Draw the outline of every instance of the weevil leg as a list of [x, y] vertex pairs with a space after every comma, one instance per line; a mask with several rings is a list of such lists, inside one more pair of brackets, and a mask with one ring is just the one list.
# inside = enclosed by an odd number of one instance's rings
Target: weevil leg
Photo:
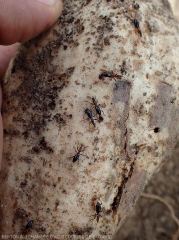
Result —
[[95, 219], [97, 214], [93, 215], [89, 216], [92, 217], [93, 216], [93, 218], [89, 220], [91, 221]]
[[85, 148], [90, 147], [88, 146], [84, 146], [83, 150], [84, 152]]
[[84, 101], [89, 103], [90, 104], [94, 104], [90, 102], [89, 102], [86, 100]]
[[80, 121], [80, 122], [88, 120], [90, 118], [87, 118]]
[[87, 155], [79, 154], [82, 156], [89, 158]]
[[79, 152], [78, 151], [73, 145], [73, 147], [75, 150], [75, 152]]
[[103, 110], [101, 110], [105, 116], [106, 116]]

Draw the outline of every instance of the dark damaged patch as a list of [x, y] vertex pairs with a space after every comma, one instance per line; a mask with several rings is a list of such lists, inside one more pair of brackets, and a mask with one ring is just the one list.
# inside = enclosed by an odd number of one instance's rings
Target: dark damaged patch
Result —
[[[128, 118], [129, 118], [129, 112], [130, 92], [131, 86], [130, 82], [124, 81], [117, 81], [114, 88], [113, 93], [113, 103], [116, 104], [120, 102], [124, 104], [124, 109], [122, 113], [120, 111], [121, 121], [117, 122], [116, 124], [116, 128], [120, 128], [121, 135], [116, 137], [116, 138], [115, 142], [116, 146], [120, 146], [121, 150], [121, 156], [123, 160], [125, 160], [124, 166], [123, 167], [122, 180], [121, 184], [118, 188], [118, 190], [116, 196], [113, 201], [112, 206], [113, 215], [114, 214], [116, 214], [118, 209], [123, 192], [124, 189], [126, 184], [131, 177], [134, 169], [134, 165], [135, 157], [130, 155], [130, 151], [128, 141], [129, 136], [128, 135], [128, 131], [126, 123]], [[125, 165], [129, 165], [130, 167], [129, 172], [125, 166]], [[117, 158], [118, 160], [118, 156], [116, 156]]]
[[58, 114], [54, 115], [53, 119], [58, 123], [58, 127], [61, 129], [62, 126], [66, 125], [66, 120], [64, 119], [64, 115], [63, 117], [60, 113], [56, 113]]
[[154, 130], [155, 134], [164, 128], [169, 128], [170, 130], [170, 134], [173, 133], [173, 135], [176, 131], [176, 127], [175, 124], [171, 124], [171, 120], [172, 118], [174, 123], [175, 123], [177, 119], [178, 113], [179, 115], [179, 111], [178, 107], [177, 110], [174, 106], [173, 102], [170, 101], [171, 97], [172, 96], [176, 96], [172, 87], [166, 84], [160, 82], [158, 85], [157, 97], [155, 99], [155, 104], [152, 108], [151, 112], [152, 112], [150, 120], [150, 127], [155, 129]]
[[84, 235], [88, 236], [92, 233], [93, 229], [92, 227], [87, 227], [83, 228], [73, 227], [73, 229], [69, 231], [69, 235], [79, 235], [86, 236]]
[[121, 68], [121, 74], [127, 74], [127, 70], [125, 69], [127, 69], [126, 62], [127, 61], [123, 60]]
[[7, 129], [3, 129], [3, 132], [5, 136], [7, 135], [16, 136], [20, 136], [20, 131], [19, 130]]
[[68, 77], [70, 77], [73, 73], [75, 69], [75, 67], [71, 67], [70, 69], [69, 67], [66, 71]]
[[25, 162], [29, 164], [33, 161], [32, 160], [31, 158], [26, 156], [22, 156], [20, 159], [20, 160]]
[[42, 138], [39, 143], [39, 145], [41, 149], [46, 151], [48, 153], [53, 153], [53, 149], [49, 146], [48, 145], [47, 140], [46, 142], [45, 137], [42, 137]]
[[113, 96], [114, 102], [115, 103], [120, 102], [124, 102], [127, 108], [128, 108], [129, 101], [130, 95], [130, 93], [131, 83], [127, 81], [117, 81], [114, 87], [113, 93], [114, 91], [114, 98]]
[[99, 20], [100, 24], [97, 26], [98, 38], [97, 38], [95, 43], [94, 44], [93, 43], [94, 49], [102, 51], [105, 45], [106, 46], [110, 45], [110, 38], [109, 36], [113, 29], [113, 27], [114, 23], [112, 21], [110, 17], [101, 15]]
[[92, 0], [85, 0], [83, 4], [83, 6], [87, 6]]
[[109, 37], [105, 37], [104, 40], [104, 45], [106, 46], [110, 45], [110, 41]]
[[26, 211], [20, 208], [19, 208], [15, 211], [14, 216], [16, 218], [22, 218], [26, 217], [27, 214]]
[[120, 203], [123, 192], [124, 189], [126, 184], [131, 177], [133, 173], [134, 169], [134, 161], [131, 163], [130, 170], [127, 177], [124, 175], [123, 174], [123, 179], [121, 184], [118, 188], [118, 191], [116, 196], [113, 201], [112, 206], [112, 210], [114, 215], [116, 214]]
[[116, 123], [116, 128], [120, 128], [121, 136], [118, 136], [118, 137], [115, 144], [122, 147], [124, 150], [127, 149], [127, 131], [126, 122], [129, 116], [129, 105], [130, 93], [131, 85], [129, 82], [125, 81], [117, 81], [114, 88], [113, 93], [113, 100], [114, 104], [118, 104], [116, 103], [121, 102], [124, 104], [124, 109], [122, 113], [120, 113], [121, 119], [120, 121]]
[[[4, 102], [3, 109], [7, 112], [14, 112], [13, 121], [23, 128], [23, 133], [24, 139], [31, 137], [34, 133], [38, 135], [45, 129], [48, 122], [52, 120], [52, 116], [49, 111], [53, 111], [56, 107], [59, 93], [63, 88], [67, 86], [69, 82], [68, 80], [73, 73], [75, 68], [74, 66], [68, 68], [62, 73], [58, 75], [55, 73], [56, 67], [52, 63], [54, 55], [52, 53], [54, 50], [54, 42], [50, 42], [47, 46], [45, 46], [40, 50], [34, 51], [34, 55], [29, 55], [28, 52], [31, 49], [26, 49], [22, 44], [21, 50], [18, 54], [14, 62], [14, 71], [21, 71], [25, 73], [24, 77], [19, 85], [16, 89], [12, 91], [10, 96], [4, 88], [4, 96], [3, 94]], [[17, 130], [13, 130], [5, 129], [4, 131], [5, 135], [10, 134], [15, 136], [21, 134]], [[11, 101], [12, 102], [15, 97], [18, 103], [18, 114], [16, 114], [15, 107], [8, 103]], [[31, 44], [33, 47], [33, 42]]]
[[123, 180], [121, 184], [118, 188], [117, 194], [113, 201], [112, 206], [113, 215], [114, 214], [118, 213], [117, 212], [118, 206], [119, 206], [123, 191], [123, 190], [125, 186], [126, 181], [127, 183], [127, 177], [126, 179], [124, 175], [123, 178]]

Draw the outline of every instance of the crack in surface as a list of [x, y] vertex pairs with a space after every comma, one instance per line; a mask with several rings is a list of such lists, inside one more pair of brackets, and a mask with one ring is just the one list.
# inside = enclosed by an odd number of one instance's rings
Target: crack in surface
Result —
[[120, 185], [117, 190], [117, 193], [113, 201], [112, 206], [113, 216], [117, 214], [117, 211], [121, 201], [121, 198], [123, 194], [125, 187], [128, 181], [131, 177], [133, 173], [135, 160], [135, 157], [131, 156], [130, 157], [128, 140], [129, 134], [127, 126], [127, 122], [129, 118], [129, 111], [130, 91], [131, 86], [130, 82], [120, 81], [118, 81], [115, 86], [114, 91], [114, 101], [116, 105], [119, 102], [125, 105], [121, 115], [121, 120], [117, 127], [120, 129], [121, 134], [120, 135], [120, 139], [117, 135], [116, 141], [116, 145], [120, 147], [122, 149], [120, 154], [125, 161], [125, 162], [122, 168], [123, 169], [122, 176], [122, 181]]

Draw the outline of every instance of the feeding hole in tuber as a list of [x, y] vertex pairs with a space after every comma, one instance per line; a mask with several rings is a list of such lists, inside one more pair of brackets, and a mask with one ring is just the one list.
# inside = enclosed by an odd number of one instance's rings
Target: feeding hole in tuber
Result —
[[157, 127], [155, 129], [154, 127], [154, 132], [157, 133], [161, 130], [159, 129], [161, 128]]

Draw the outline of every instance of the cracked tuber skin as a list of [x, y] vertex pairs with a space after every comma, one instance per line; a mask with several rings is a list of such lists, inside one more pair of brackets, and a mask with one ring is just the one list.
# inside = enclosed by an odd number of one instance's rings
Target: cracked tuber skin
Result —
[[[132, 1], [111, 1], [101, 0], [75, 1], [65, 0], [63, 13], [56, 24], [48, 32], [26, 43], [21, 45], [7, 72], [3, 87], [3, 104], [2, 111], [4, 123], [4, 151], [2, 169], [0, 175], [0, 234], [40, 234], [77, 235], [101, 236], [107, 235], [112, 237], [121, 225], [129, 211], [134, 205], [147, 182], [151, 177], [171, 155], [178, 138], [179, 128], [178, 120], [179, 116], [179, 111], [178, 107], [179, 99], [178, 91], [179, 87], [179, 30], [172, 13], [169, 3], [163, 0], [138, 1], [140, 8], [136, 11], [132, 6]], [[107, 78], [98, 79], [102, 69], [121, 75], [121, 79]], [[92, 102], [92, 98], [96, 99], [102, 111], [103, 121], [98, 121]], [[96, 128], [91, 124], [84, 111], [87, 107], [93, 112]], [[142, 38], [130, 19], [138, 18], [142, 34]], [[96, 202], [102, 202], [100, 216], [97, 223], [96, 214]], [[81, 145], [82, 149], [78, 161], [73, 162], [73, 157]], [[33, 227], [24, 233], [25, 225], [33, 219]]]

